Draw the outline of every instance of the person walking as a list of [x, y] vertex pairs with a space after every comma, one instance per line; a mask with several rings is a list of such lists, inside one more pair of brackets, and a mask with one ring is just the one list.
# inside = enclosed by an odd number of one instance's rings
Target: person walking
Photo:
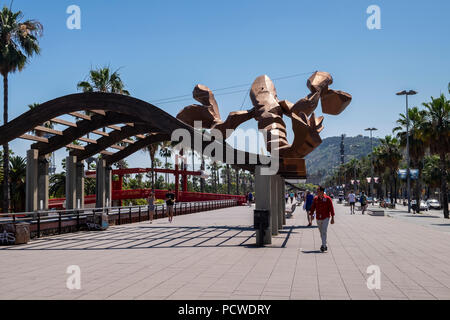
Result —
[[174, 208], [175, 200], [176, 202], [175, 195], [169, 187], [168, 193], [166, 195], [166, 203], [168, 212], [169, 220], [170, 224], [173, 220]]
[[151, 225], [152, 223], [155, 210], [155, 204], [154, 206], [155, 198], [155, 194], [153, 190], [152, 190], [149, 195], [147, 201], [148, 199], [148, 207], [150, 222]]
[[319, 229], [322, 242], [321, 251], [322, 252], [328, 251], [327, 244], [327, 231], [329, 223], [334, 224], [335, 222], [334, 218], [335, 214], [332, 200], [329, 196], [325, 195], [325, 188], [321, 186], [317, 189], [317, 195], [314, 199], [310, 211], [311, 217], [315, 211], [316, 215], [317, 224]]
[[350, 205], [351, 216], [353, 214], [355, 214], [355, 210], [356, 196], [354, 193], [353, 189], [349, 194], [348, 196], [348, 200]]
[[309, 213], [311, 209], [312, 203], [313, 205], [314, 195], [309, 191], [307, 191], [305, 198], [305, 202], [304, 207], [306, 211], [307, 215], [308, 223], [308, 227], [310, 227], [312, 226], [313, 216], [312, 217]]
[[253, 196], [252, 192], [249, 192], [247, 198], [249, 208], [250, 206], [251, 208], [253, 200]]
[[288, 202], [289, 198], [289, 194], [287, 193], [285, 193], [285, 197], [286, 205]]
[[291, 201], [291, 205], [293, 203], [294, 197], [294, 192], [293, 194], [292, 190], [289, 196]]
[[360, 198], [361, 207], [362, 211], [362, 215], [364, 215], [366, 210], [368, 206], [367, 198], [364, 192], [362, 192]]

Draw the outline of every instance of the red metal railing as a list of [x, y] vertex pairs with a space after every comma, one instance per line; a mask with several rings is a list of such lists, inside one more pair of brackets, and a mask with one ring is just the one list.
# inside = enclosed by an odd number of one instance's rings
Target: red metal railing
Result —
[[[239, 206], [246, 203], [246, 197], [242, 195], [213, 194], [209, 193], [185, 192], [179, 190], [178, 202], [210, 201], [215, 200], [236, 200]], [[119, 200], [146, 199], [151, 191], [150, 189], [138, 189], [134, 190], [112, 190], [112, 200]], [[49, 209], [63, 209], [65, 198], [49, 199]], [[165, 199], [165, 195], [169, 191], [165, 190], [155, 190], [155, 195], [156, 199]], [[96, 195], [87, 195], [85, 198], [85, 205], [91, 204], [95, 204], [96, 200]]]

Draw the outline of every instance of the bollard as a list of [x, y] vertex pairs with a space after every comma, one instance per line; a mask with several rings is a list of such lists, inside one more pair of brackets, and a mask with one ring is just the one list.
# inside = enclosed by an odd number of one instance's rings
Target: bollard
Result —
[[129, 222], [131, 225], [132, 221], [132, 207], [129, 207]]

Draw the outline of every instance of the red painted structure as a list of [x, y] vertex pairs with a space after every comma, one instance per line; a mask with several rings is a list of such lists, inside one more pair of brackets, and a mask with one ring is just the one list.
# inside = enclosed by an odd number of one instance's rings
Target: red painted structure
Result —
[[[206, 193], [188, 192], [187, 189], [187, 176], [201, 176], [203, 172], [195, 171], [180, 170], [177, 164], [175, 170], [167, 169], [154, 169], [154, 173], [167, 173], [175, 175], [175, 195], [178, 202], [186, 202], [203, 201], [216, 200], [237, 199], [239, 206], [246, 202], [246, 197], [239, 195], [215, 194]], [[120, 176], [118, 180], [112, 182], [112, 200], [120, 200], [143, 199], [147, 198], [151, 190], [147, 189], [123, 190], [123, 176], [129, 174], [139, 174], [151, 172], [153, 169], [143, 168], [137, 168], [133, 169], [123, 169], [113, 170], [111, 174]], [[57, 199], [49, 199], [49, 209], [63, 209], [64, 198]], [[156, 199], [165, 199], [165, 195], [169, 191], [165, 190], [155, 190], [155, 195]], [[85, 198], [85, 205], [91, 204], [95, 204], [96, 200], [96, 195], [87, 195]], [[95, 177], [95, 171], [86, 171], [86, 177]], [[182, 187], [182, 191], [179, 191], [179, 178], [181, 174], [183, 179]]]

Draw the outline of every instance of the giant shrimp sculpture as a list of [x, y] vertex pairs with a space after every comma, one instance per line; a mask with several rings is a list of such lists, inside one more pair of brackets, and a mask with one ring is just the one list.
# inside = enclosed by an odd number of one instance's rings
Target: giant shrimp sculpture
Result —
[[[246, 111], [231, 112], [225, 121], [221, 121], [218, 105], [212, 92], [209, 88], [203, 85], [197, 85], [193, 92], [193, 97], [202, 105], [190, 105], [181, 110], [176, 118], [194, 127], [194, 121], [201, 121], [203, 129], [218, 129], [226, 140], [229, 134], [241, 124], [253, 118], [257, 121], [259, 130], [267, 130], [266, 145], [269, 152], [277, 151], [280, 159], [302, 159], [321, 144], [320, 133], [323, 129], [323, 117], [316, 118], [315, 112], [320, 99], [323, 114], [338, 115], [350, 104], [352, 97], [347, 92], [333, 90], [328, 87], [333, 83], [333, 79], [329, 73], [317, 71], [307, 80], [307, 86], [311, 92], [308, 96], [300, 100], [294, 104], [286, 100], [279, 100], [273, 81], [266, 75], [260, 76], [254, 81], [250, 91], [250, 96], [254, 108]], [[292, 128], [294, 132], [294, 139], [292, 144], [288, 143], [287, 138], [286, 125], [283, 119], [283, 115], [290, 117], [292, 122]], [[274, 145], [277, 150], [272, 150]]]

